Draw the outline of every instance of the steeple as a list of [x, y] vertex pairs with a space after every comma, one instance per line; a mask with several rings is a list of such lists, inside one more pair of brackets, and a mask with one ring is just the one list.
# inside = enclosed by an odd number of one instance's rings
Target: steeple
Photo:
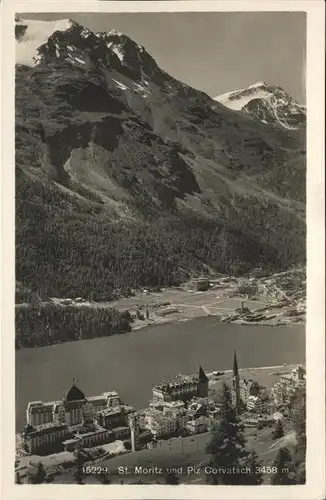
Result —
[[233, 366], [233, 373], [234, 377], [239, 377], [238, 366], [237, 358], [236, 353], [236, 351], [234, 351]]
[[197, 397], [206, 398], [208, 397], [208, 384], [209, 380], [202, 367], [200, 365], [197, 380], [198, 380], [197, 385]]
[[205, 372], [201, 366], [199, 366], [199, 371], [198, 378], [199, 382], [207, 382], [208, 380], [208, 378]]

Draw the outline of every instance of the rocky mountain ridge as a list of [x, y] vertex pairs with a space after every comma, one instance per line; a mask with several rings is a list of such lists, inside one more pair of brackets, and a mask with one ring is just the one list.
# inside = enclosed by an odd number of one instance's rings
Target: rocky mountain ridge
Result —
[[220, 95], [213, 99], [231, 109], [241, 111], [267, 125], [277, 125], [289, 130], [305, 129], [306, 121], [306, 111], [305, 106], [299, 104], [279, 86], [270, 86], [264, 82], [259, 82], [248, 87], [248, 88], [230, 92]]
[[43, 27], [44, 21], [19, 20], [16, 29], [17, 46], [16, 87], [16, 205], [17, 279], [27, 288], [54, 296], [109, 297], [117, 290], [124, 293], [131, 287], [178, 283], [206, 267], [238, 274], [258, 264], [276, 269], [304, 258], [305, 145], [295, 131], [269, 127], [215, 103], [209, 96], [180, 82], [161, 69], [145, 49], [125, 35], [112, 30], [96, 34], [70, 20]]

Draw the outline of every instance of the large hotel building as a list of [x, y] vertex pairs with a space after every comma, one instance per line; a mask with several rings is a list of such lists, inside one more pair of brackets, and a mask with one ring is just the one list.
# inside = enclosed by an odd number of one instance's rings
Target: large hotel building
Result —
[[25, 448], [32, 453], [44, 448], [62, 443], [64, 449], [71, 450], [79, 446], [91, 446], [120, 439], [129, 439], [131, 433], [129, 425], [130, 416], [135, 410], [131, 407], [123, 404], [118, 393], [114, 391], [106, 392], [99, 396], [86, 397], [80, 389], [74, 383], [68, 391], [62, 400], [49, 402], [36, 401], [28, 403], [26, 414], [27, 424], [23, 432]]
[[78, 424], [82, 422], [84, 418], [92, 418], [92, 415], [106, 409], [119, 406], [122, 404], [118, 393], [114, 391], [106, 392], [99, 396], [94, 396], [86, 398], [84, 394], [74, 383], [68, 391], [63, 399], [58, 401], [46, 402], [39, 401], [29, 402], [26, 411], [26, 419], [27, 423], [33, 426], [37, 426], [52, 422], [61, 423], [65, 423], [69, 426]]
[[203, 369], [199, 367], [198, 375], [183, 377], [171, 382], [164, 383], [154, 386], [153, 391], [153, 402], [188, 401], [195, 397], [208, 398], [208, 379]]

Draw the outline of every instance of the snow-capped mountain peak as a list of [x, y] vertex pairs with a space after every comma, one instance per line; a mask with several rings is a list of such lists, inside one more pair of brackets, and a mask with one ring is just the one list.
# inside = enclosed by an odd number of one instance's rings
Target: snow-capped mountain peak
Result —
[[214, 100], [233, 110], [242, 112], [248, 114], [266, 124], [277, 124], [287, 129], [294, 129], [299, 128], [305, 124], [306, 116], [305, 107], [299, 104], [279, 86], [269, 86], [265, 81], [260, 81], [245, 88], [225, 93], [214, 98]]
[[112, 36], [123, 37], [127, 35], [125, 35], [121, 32], [115, 29], [112, 29], [108, 31], [105, 34], [108, 36]]
[[113, 29], [103, 32], [95, 33], [69, 19], [65, 19], [53, 21], [47, 21], [16, 19], [16, 63], [30, 67], [53, 63], [63, 62], [79, 69], [91, 70], [97, 68], [104, 70], [114, 69], [137, 82], [149, 78], [163, 84], [167, 77], [158, 67], [155, 61], [142, 46], [131, 39], [125, 34]]
[[214, 98], [217, 101], [229, 108], [235, 110], [240, 110], [250, 101], [255, 98], [266, 98], [270, 96], [267, 84], [264, 82], [258, 82], [253, 84], [246, 88], [241, 89], [225, 93]]
[[264, 81], [260, 81], [256, 83], [249, 86], [249, 88], [256, 88], [263, 87], [267, 87], [267, 83]]
[[113, 29], [108, 31], [104, 32], [97, 33], [96, 36], [105, 41], [107, 48], [115, 54], [118, 58], [122, 64], [134, 64], [140, 60], [145, 51], [144, 47], [141, 46], [131, 39], [125, 34], [119, 31]]
[[15, 28], [16, 40], [16, 63], [28, 66], [33, 66], [38, 55], [38, 51], [39, 47], [48, 41], [49, 37], [58, 31], [63, 32], [68, 30], [76, 24], [70, 19], [64, 19], [52, 21], [34, 20], [27, 19], [29, 20], [17, 19]]

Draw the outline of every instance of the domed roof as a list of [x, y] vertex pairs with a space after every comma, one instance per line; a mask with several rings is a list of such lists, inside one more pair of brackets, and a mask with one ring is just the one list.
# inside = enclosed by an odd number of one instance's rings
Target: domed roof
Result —
[[73, 384], [69, 390], [67, 392], [65, 398], [66, 401], [73, 401], [84, 400], [85, 398], [85, 396], [83, 392], [74, 384]]

